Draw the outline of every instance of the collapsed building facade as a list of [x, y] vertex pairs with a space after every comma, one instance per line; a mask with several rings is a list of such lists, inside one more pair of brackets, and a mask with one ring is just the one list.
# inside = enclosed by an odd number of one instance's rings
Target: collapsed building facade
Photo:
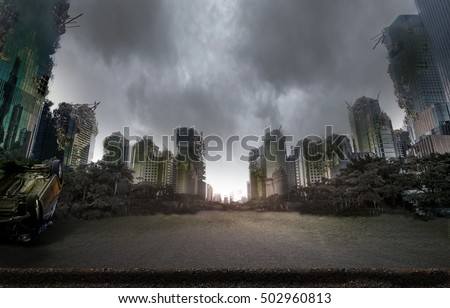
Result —
[[68, 18], [69, 0], [45, 0], [37, 1], [15, 0], [0, 0], [0, 146], [3, 150], [11, 152], [15, 157], [30, 157], [40, 115], [48, 90], [48, 84], [51, 77], [53, 66], [52, 56], [59, 46], [59, 38], [65, 31]]

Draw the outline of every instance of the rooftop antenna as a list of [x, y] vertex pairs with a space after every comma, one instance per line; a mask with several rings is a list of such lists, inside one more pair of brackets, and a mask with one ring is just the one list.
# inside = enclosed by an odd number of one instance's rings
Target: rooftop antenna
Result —
[[382, 32], [375, 36], [371, 38], [372, 41], [376, 41], [376, 42], [373, 48], [374, 50], [380, 43], [384, 43], [385, 41], [385, 30], [382, 30]]
[[346, 104], [348, 109], [352, 108], [352, 107], [346, 100], [345, 102]]

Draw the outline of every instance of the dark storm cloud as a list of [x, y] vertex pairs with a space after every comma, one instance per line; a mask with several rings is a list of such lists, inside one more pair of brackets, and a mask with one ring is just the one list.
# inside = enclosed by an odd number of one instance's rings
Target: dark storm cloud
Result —
[[238, 107], [233, 101], [234, 96], [232, 92], [227, 92], [228, 86], [223, 84], [221, 88], [212, 89], [203, 85], [199, 82], [191, 82], [182, 86], [152, 84], [151, 79], [142, 76], [139, 81], [130, 85], [127, 91], [127, 96], [131, 112], [142, 121], [146, 122], [148, 127], [152, 128], [151, 133], [155, 133], [168, 134], [172, 133], [174, 128], [180, 126], [196, 126], [197, 129], [203, 130], [208, 134], [214, 134], [219, 135], [235, 133], [236, 123], [236, 112]]
[[325, 84], [344, 84], [348, 86], [352, 86], [352, 81], [358, 80], [357, 84], [364, 87], [381, 76], [374, 76], [367, 79], [368, 73], [363, 74], [362, 68], [370, 70], [365, 64], [371, 62], [370, 57], [374, 55], [369, 53], [373, 44], [369, 39], [388, 25], [378, 22], [387, 17], [382, 13], [388, 13], [403, 5], [405, 1], [339, 0], [325, 0], [321, 1], [303, 0], [284, 0], [278, 1], [264, 0], [250, 1], [240, 1], [239, 21], [242, 31], [242, 39], [238, 44], [236, 55], [242, 62], [246, 63], [255, 69], [260, 79], [268, 82], [281, 91], [292, 86], [305, 86]]
[[333, 47], [334, 40], [333, 35], [334, 29], [329, 26], [335, 24], [338, 17], [327, 10], [323, 12], [323, 2], [319, 1], [245, 1], [241, 2], [240, 22], [244, 33], [236, 55], [256, 69], [260, 78], [271, 83], [275, 87], [280, 90], [293, 85], [308, 85], [324, 76], [333, 74], [335, 55], [335, 50], [341, 50], [343, 42], [339, 39]]
[[[371, 41], [371, 37], [381, 32], [398, 14], [414, 12], [413, 1], [369, 0], [335, 0], [331, 1], [293, 0], [272, 1], [268, 0], [240, 1], [238, 20], [241, 29], [235, 52], [236, 61], [254, 72], [257, 79], [270, 85], [277, 93], [272, 101], [259, 110], [262, 116], [279, 114], [286, 127], [300, 134], [308, 129], [317, 131], [326, 124], [336, 125], [340, 130], [348, 130], [345, 100], [352, 101], [363, 95], [375, 97], [379, 91], [388, 95], [381, 96], [381, 104], [390, 105], [395, 104], [392, 94], [392, 86], [386, 73], [388, 64], [384, 57], [385, 53], [384, 46], [380, 45], [376, 50], [371, 49], [376, 42]], [[294, 89], [301, 89], [306, 93], [295, 102], [294, 111], [297, 115], [297, 120], [287, 121], [290, 116], [280, 109], [280, 101]]]
[[[414, 0], [128, 0], [72, 0], [70, 15], [84, 13], [79, 22], [82, 28], [70, 29], [63, 38], [55, 74], [55, 86], [60, 94], [54, 101], [70, 101], [89, 102], [102, 99], [102, 104], [97, 110], [100, 133], [97, 138], [96, 157], [101, 158], [101, 141], [105, 136], [126, 126], [130, 126], [133, 134], [168, 135], [177, 126], [194, 126], [207, 135], [216, 134], [225, 139], [234, 134], [255, 134], [261, 136], [266, 126], [278, 127], [282, 124], [285, 131], [299, 139], [309, 134], [323, 134], [325, 124], [335, 125], [335, 132], [349, 133], [346, 100], [352, 102], [362, 95], [374, 97], [381, 91], [380, 106], [392, 117], [400, 118], [394, 125], [401, 126], [401, 113], [396, 106], [392, 84], [387, 73], [388, 62], [384, 45], [372, 50], [374, 43], [369, 38], [379, 33], [399, 15], [415, 13]], [[248, 164], [237, 164], [224, 168], [208, 166], [207, 178], [213, 185], [226, 181], [229, 186], [236, 185], [244, 190], [248, 174]]]
[[[235, 132], [247, 133], [246, 128], [281, 124], [299, 134], [308, 129], [318, 131], [326, 124], [336, 124], [344, 130], [348, 129], [345, 100], [353, 101], [361, 95], [374, 96], [381, 90], [386, 96], [386, 104], [394, 105], [392, 86], [386, 73], [387, 66], [384, 47], [380, 45], [374, 52], [370, 38], [378, 33], [400, 13], [410, 13], [414, 8], [413, 1], [396, 0], [279, 0], [212, 1], [206, 0], [174, 1], [169, 0], [97, 1], [80, 0], [72, 4], [71, 15], [85, 13], [79, 21], [81, 28], [70, 30], [72, 48], [84, 59], [78, 62], [90, 67], [104, 63], [102, 89], [109, 87], [109, 97], [117, 96], [118, 102], [104, 102], [112, 107], [99, 110], [99, 119], [108, 122], [109, 110], [115, 110], [114, 105], [126, 106], [134, 123], [143, 128], [148, 127], [149, 133], [161, 133], [178, 125], [195, 125], [204, 130], [218, 131], [225, 135]], [[85, 87], [95, 89], [95, 84]]]
[[79, 13], [85, 14], [78, 20], [82, 27], [73, 32], [77, 41], [84, 47], [86, 52], [94, 52], [104, 61], [109, 65], [122, 63], [136, 57], [144, 62], [149, 61], [163, 65], [172, 64], [176, 59], [177, 52], [172, 40], [171, 27], [173, 22], [165, 0], [133, 0], [129, 1], [119, 0], [81, 0], [71, 6], [78, 11], [71, 10], [73, 16]]

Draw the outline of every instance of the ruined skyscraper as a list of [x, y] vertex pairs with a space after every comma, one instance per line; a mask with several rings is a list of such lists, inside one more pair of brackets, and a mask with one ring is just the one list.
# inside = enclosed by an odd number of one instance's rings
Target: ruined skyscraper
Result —
[[18, 157], [26, 157], [30, 156], [39, 118], [48, 90], [48, 83], [51, 77], [53, 65], [52, 57], [59, 45], [59, 38], [65, 31], [65, 24], [68, 18], [69, 0], [43, 0], [37, 1], [15, 0], [2, 0], [0, 4], [0, 147]]
[[378, 157], [389, 158], [393, 158], [397, 157], [396, 149], [392, 125], [390, 118], [383, 112], [381, 110], [378, 99], [372, 99], [364, 96], [356, 100], [354, 104], [348, 106], [350, 123], [353, 141], [356, 152], [362, 152], [373, 153]]
[[409, 156], [409, 150], [411, 146], [411, 143], [408, 131], [404, 131], [403, 129], [398, 129], [394, 131], [394, 135], [396, 140], [397, 151], [399, 158], [404, 158], [408, 156]]
[[271, 130], [267, 127], [264, 137], [263, 158], [263, 163], [266, 180], [266, 196], [275, 195], [286, 195], [288, 191], [287, 173], [286, 162], [287, 155], [285, 146], [286, 138], [281, 129], [277, 129]]
[[166, 149], [160, 151], [158, 146], [155, 145], [151, 137], [144, 137], [141, 141], [137, 142], [132, 148], [131, 161], [131, 167], [134, 173], [134, 179], [135, 183], [145, 183], [160, 187], [166, 187], [175, 188], [175, 172], [176, 164], [175, 159], [172, 153]]
[[64, 165], [68, 167], [76, 167], [80, 165], [89, 163], [93, 158], [95, 142], [95, 138], [98, 133], [97, 120], [96, 122], [95, 110], [99, 103], [94, 103], [93, 105], [85, 104], [73, 104], [61, 103], [54, 113], [55, 117], [58, 144], [60, 149], [64, 151], [63, 160]]
[[129, 140], [124, 137], [121, 132], [114, 132], [109, 136], [105, 137], [103, 141], [103, 148], [104, 154], [102, 160], [104, 162], [111, 165], [123, 165], [121, 164], [129, 165]]
[[257, 199], [266, 197], [265, 173], [263, 169], [263, 160], [264, 158], [260, 154], [263, 153], [263, 146], [258, 149], [254, 149], [250, 151], [249, 156], [249, 182], [248, 186], [249, 194], [251, 199]]
[[35, 140], [33, 148], [32, 158], [40, 162], [51, 159], [56, 158], [60, 159], [62, 162], [63, 156], [63, 150], [59, 148], [57, 141], [56, 120], [53, 115], [51, 108], [54, 104], [50, 101], [45, 101], [40, 118]]
[[347, 136], [334, 134], [325, 138], [320, 138], [317, 136], [313, 136], [300, 140], [295, 147], [292, 147], [290, 156], [288, 156], [287, 162], [289, 190], [294, 191], [299, 188], [317, 183], [321, 183], [325, 180], [333, 179], [339, 174], [341, 169], [345, 168], [349, 162], [349, 158], [352, 152], [350, 140]]
[[399, 107], [405, 110], [405, 121], [408, 127], [415, 154], [419, 156], [425, 156], [434, 152], [443, 153], [450, 147], [450, 138], [449, 134], [450, 128], [450, 121], [449, 110], [431, 46], [429, 37], [421, 18], [416, 15], [401, 15], [388, 27], [384, 29], [384, 35], [383, 42], [388, 51], [389, 65], [389, 73], [394, 83], [394, 87]]
[[264, 133], [263, 144], [259, 149], [254, 149], [250, 152], [249, 157], [250, 195], [252, 199], [268, 197], [272, 195], [287, 195], [288, 191], [288, 183], [286, 159], [286, 150], [285, 146], [286, 138], [281, 130], [282, 129], [273, 129], [267, 128]]
[[181, 127], [174, 130], [175, 154], [177, 162], [176, 171], [176, 187], [175, 191], [180, 194], [195, 195], [205, 200], [206, 194], [205, 171], [205, 163], [203, 157], [204, 146], [202, 133], [200, 133], [193, 128]]

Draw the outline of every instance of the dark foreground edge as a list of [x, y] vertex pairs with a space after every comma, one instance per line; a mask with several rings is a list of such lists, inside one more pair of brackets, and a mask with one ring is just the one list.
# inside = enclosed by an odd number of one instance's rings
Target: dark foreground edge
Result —
[[133, 287], [137, 288], [146, 287], [158, 288], [173, 287], [255, 287], [259, 288], [266, 287], [296, 287], [300, 288], [315, 287], [352, 287], [356, 288], [365, 287], [450, 287], [450, 269], [389, 270], [381, 269], [336, 269], [262, 270], [164, 270], [130, 269], [125, 270], [111, 269], [0, 269], [0, 287]]

